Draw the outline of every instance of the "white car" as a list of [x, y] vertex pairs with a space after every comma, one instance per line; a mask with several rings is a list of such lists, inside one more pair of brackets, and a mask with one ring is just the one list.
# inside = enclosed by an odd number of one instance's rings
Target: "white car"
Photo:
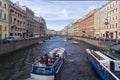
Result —
[[10, 36], [8, 37], [4, 40], [10, 41], [19, 40], [20, 38], [20, 36]]

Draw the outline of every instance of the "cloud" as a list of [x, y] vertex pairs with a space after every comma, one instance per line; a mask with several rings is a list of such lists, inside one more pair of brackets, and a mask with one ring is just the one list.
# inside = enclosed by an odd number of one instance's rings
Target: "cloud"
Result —
[[64, 20], [75, 19], [80, 18], [81, 15], [78, 13], [82, 13], [83, 10], [79, 8], [75, 7], [77, 8], [68, 7], [70, 6], [68, 1], [68, 3], [61, 2], [60, 4], [58, 1], [54, 2], [56, 1], [51, 2], [53, 1], [49, 1], [35, 0], [36, 1], [28, 0], [13, 0], [11, 1], [15, 2], [19, 1], [21, 5], [25, 5], [34, 11], [36, 16], [41, 16], [47, 20], [48, 21], [53, 20], [51, 21], [56, 20]]
[[[65, 26], [60, 24], [62, 23], [59, 24], [61, 25], [56, 24], [55, 25], [56, 21], [64, 22], [64, 20], [68, 20], [68, 21], [72, 20], [76, 20], [81, 18], [82, 16], [86, 15], [90, 11], [96, 8], [98, 4], [97, 3], [103, 4], [101, 1], [101, 3], [97, 1], [96, 2], [92, 1], [94, 2], [90, 1], [91, 2], [83, 1], [58, 1], [42, 0], [10, 0], [14, 2], [15, 2], [19, 1], [20, 5], [25, 5], [31, 9], [33, 12], [34, 10], [35, 15], [38, 16], [42, 16], [46, 21], [46, 22], [50, 23], [48, 22], [54, 22], [50, 24], [46, 24], [51, 28], [55, 29], [59, 29], [56, 27], [60, 27], [60, 30], [62, 26]], [[93, 5], [94, 3], [95, 5], [95, 6]], [[65, 25], [67, 25], [66, 23]]]
[[90, 11], [94, 10], [96, 7], [97, 6], [91, 5], [93, 6], [89, 6], [88, 9]]
[[63, 9], [63, 13], [64, 17], [68, 17], [68, 14], [67, 9]]

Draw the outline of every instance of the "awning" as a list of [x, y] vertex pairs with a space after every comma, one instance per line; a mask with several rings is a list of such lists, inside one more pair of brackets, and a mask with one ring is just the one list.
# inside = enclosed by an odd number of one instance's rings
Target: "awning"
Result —
[[115, 45], [111, 47], [110, 48], [110, 49], [116, 51], [120, 51], [120, 44], [116, 45]]

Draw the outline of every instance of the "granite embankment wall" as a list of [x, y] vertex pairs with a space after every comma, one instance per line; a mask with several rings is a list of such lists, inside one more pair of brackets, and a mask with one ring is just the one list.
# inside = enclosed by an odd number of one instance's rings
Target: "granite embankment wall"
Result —
[[89, 39], [77, 37], [73, 37], [74, 39], [82, 41], [91, 45], [95, 46], [104, 50], [109, 50], [108, 46], [104, 44], [102, 44], [102, 42], [97, 40]]
[[39, 38], [33, 38], [21, 40], [15, 41], [11, 41], [8, 43], [0, 44], [0, 55], [3, 54], [11, 52], [16, 50], [20, 50], [19, 49], [27, 47], [37, 43], [40, 41], [43, 41], [49, 39], [49, 37], [41, 37]]

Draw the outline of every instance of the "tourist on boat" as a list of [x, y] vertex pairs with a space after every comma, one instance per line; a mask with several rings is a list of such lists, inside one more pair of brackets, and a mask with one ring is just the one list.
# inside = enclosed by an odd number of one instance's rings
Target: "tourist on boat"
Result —
[[52, 65], [53, 63], [51, 58], [49, 58], [48, 61], [48, 65]]
[[43, 63], [38, 62], [38, 66], [42, 67], [46, 67], [47, 66]]
[[49, 59], [47, 52], [44, 56], [44, 61], [46, 66], [48, 63], [48, 57]]
[[42, 65], [44, 62], [44, 57], [42, 55], [39, 60], [39, 61]]
[[45, 53], [47, 54], [49, 58], [52, 58], [52, 53], [50, 52]]

